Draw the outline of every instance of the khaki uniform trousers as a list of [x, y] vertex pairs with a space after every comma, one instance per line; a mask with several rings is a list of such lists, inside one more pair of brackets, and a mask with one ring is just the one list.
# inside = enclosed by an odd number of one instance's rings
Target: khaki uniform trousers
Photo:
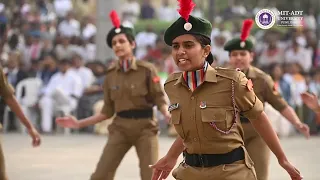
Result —
[[0, 180], [8, 180], [6, 173], [5, 166], [5, 162], [2, 146], [0, 142]]
[[158, 159], [158, 134], [159, 130], [157, 121], [151, 119], [126, 119], [115, 117], [113, 122], [108, 128], [109, 132], [109, 136], [108, 141], [105, 147], [98, 163], [95, 171], [91, 176], [90, 180], [113, 180], [115, 176], [116, 170], [125, 155], [132, 146], [135, 146], [136, 150], [140, 163], [139, 162], [141, 180], [151, 180], [152, 176], [152, 169], [148, 166], [156, 163]]
[[268, 180], [269, 167], [270, 157], [270, 152], [269, 148], [264, 141], [257, 132], [256, 132], [251, 123], [242, 123], [242, 125], [244, 132], [245, 139], [244, 143], [247, 150], [254, 163], [255, 168], [258, 180]]
[[244, 147], [245, 156], [244, 160], [237, 161], [231, 164], [225, 164], [213, 167], [204, 168], [200, 167], [193, 167], [189, 166], [184, 163], [181, 163], [172, 173], [173, 177], [178, 180], [233, 180], [257, 180], [255, 169], [253, 165], [253, 163]]

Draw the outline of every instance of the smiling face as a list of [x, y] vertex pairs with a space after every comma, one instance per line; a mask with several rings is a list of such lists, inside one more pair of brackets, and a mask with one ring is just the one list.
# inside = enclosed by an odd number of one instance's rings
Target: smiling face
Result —
[[173, 41], [172, 44], [172, 56], [176, 64], [181, 71], [192, 71], [196, 70], [201, 69], [204, 63], [205, 59], [209, 54], [211, 49], [210, 45], [203, 45], [197, 40], [195, 36], [187, 34], [176, 37]]
[[241, 70], [245, 70], [249, 68], [251, 63], [253, 59], [253, 53], [247, 50], [234, 50], [230, 52], [230, 61], [229, 63], [234, 69], [239, 68]]
[[112, 48], [115, 54], [118, 58], [122, 59], [122, 57], [126, 57], [131, 55], [133, 52], [134, 47], [135, 49], [135, 42], [133, 40], [129, 40], [127, 36], [124, 34], [122, 33], [117, 35], [112, 38]]

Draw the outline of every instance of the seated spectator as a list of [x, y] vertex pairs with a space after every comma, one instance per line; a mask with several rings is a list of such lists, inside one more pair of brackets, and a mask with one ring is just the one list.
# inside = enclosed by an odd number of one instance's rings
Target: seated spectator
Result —
[[[310, 126], [310, 130], [312, 134], [315, 134], [320, 132], [320, 124], [319, 117], [318, 120], [319, 122], [317, 122], [317, 111], [316, 113], [311, 110], [313, 110], [315, 109], [308, 109], [309, 111], [308, 118], [306, 119], [306, 123]], [[309, 92], [311, 92], [316, 98], [317, 96], [319, 100], [320, 94], [320, 69], [316, 69], [312, 79], [309, 85]]]
[[289, 73], [284, 75], [284, 79], [289, 82], [291, 86], [293, 105], [300, 119], [303, 119], [304, 114], [303, 113], [303, 103], [300, 94], [306, 91], [307, 91], [306, 79], [305, 78], [302, 74], [303, 71], [301, 65], [297, 62], [295, 63], [293, 63], [289, 64]]
[[141, 19], [151, 19], [155, 18], [155, 10], [150, 1], [151, 0], [143, 0], [141, 7], [141, 13], [140, 15]]
[[[95, 62], [93, 68], [93, 73], [95, 77], [95, 81], [90, 85], [84, 89], [84, 92], [82, 97], [80, 98], [79, 103], [77, 110], [77, 118], [79, 119], [91, 116], [93, 115], [93, 110], [92, 108], [96, 102], [97, 103], [99, 100], [103, 100], [103, 86], [106, 70], [106, 66], [100, 62]], [[83, 129], [83, 131], [87, 131], [92, 132], [94, 127], [91, 127]]]
[[70, 40], [71, 42], [71, 37], [63, 34], [61, 34], [61, 40], [62, 42], [56, 46], [54, 51], [57, 57], [57, 60], [64, 59], [71, 59], [74, 53], [74, 48], [72, 44], [71, 46]]
[[42, 81], [43, 88], [45, 88], [49, 82], [52, 76], [56, 74], [59, 71], [57, 66], [57, 62], [56, 58], [54, 54], [48, 54], [44, 56], [42, 61], [41, 62], [40, 72], [37, 75]]
[[70, 70], [71, 66], [71, 61], [65, 59], [59, 60], [59, 72], [53, 75], [45, 89], [41, 92], [39, 104], [40, 109], [41, 113], [41, 128], [44, 133], [51, 133], [52, 131], [53, 118], [58, 107], [59, 108], [64, 111], [69, 113], [75, 110], [77, 106], [79, 98], [82, 96], [83, 88], [81, 81], [81, 78], [75, 74]]
[[282, 64], [274, 63], [270, 65], [270, 74], [272, 78], [273, 79], [275, 84], [275, 88], [289, 104], [292, 105], [294, 105], [290, 102], [292, 98], [291, 91], [291, 86], [289, 82], [284, 78], [283, 77], [283, 69], [281, 65]]
[[20, 66], [20, 56], [14, 53], [10, 53], [6, 68], [5, 67], [4, 72], [7, 77], [9, 83], [15, 88], [19, 82], [28, 77], [28, 76], [27, 72], [21, 69]]
[[302, 42], [298, 41], [297, 37], [296, 39], [295, 37], [292, 42], [292, 46], [286, 51], [284, 56], [285, 63], [293, 63], [297, 62], [302, 67], [304, 72], [308, 72], [310, 69], [312, 65], [312, 52], [307, 49], [303, 47]]
[[135, 0], [127, 0], [127, 2], [124, 2], [121, 7], [121, 11], [122, 19], [125, 23], [126, 21], [131, 23], [134, 24], [136, 23], [140, 14], [140, 3]]
[[74, 13], [71, 11], [69, 11], [67, 15], [63, 21], [58, 25], [58, 32], [65, 35], [72, 37], [73, 36], [80, 36], [80, 25], [79, 21], [74, 18]]
[[260, 67], [264, 66], [268, 66], [272, 64], [273, 63], [284, 63], [284, 50], [278, 46], [278, 40], [274, 39], [273, 39], [269, 41], [267, 49], [264, 50], [261, 55], [258, 61], [258, 66]]
[[154, 61], [162, 61], [164, 59], [163, 54], [164, 54], [163, 52], [165, 48], [165, 45], [162, 39], [158, 37], [155, 43], [156, 43], [155, 47], [149, 46], [151, 45], [147, 46], [147, 53], [145, 57], [144, 56], [143, 60], [151, 62]]
[[91, 86], [95, 79], [94, 75], [91, 69], [88, 68], [84, 66], [84, 62], [82, 56], [78, 54], [74, 54], [73, 58], [72, 59], [72, 68], [69, 70], [76, 74], [81, 78], [83, 87], [85, 88], [89, 88], [87, 87]]
[[96, 51], [95, 36], [90, 37], [86, 42], [85, 40], [85, 50], [86, 58], [86, 62], [93, 62], [95, 60], [96, 56]]

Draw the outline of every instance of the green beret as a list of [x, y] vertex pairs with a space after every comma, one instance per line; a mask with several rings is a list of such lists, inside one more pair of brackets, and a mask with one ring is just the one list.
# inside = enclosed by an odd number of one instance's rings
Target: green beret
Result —
[[165, 43], [170, 46], [172, 45], [172, 41], [177, 37], [186, 34], [201, 35], [210, 39], [211, 39], [212, 26], [210, 22], [207, 20], [190, 15], [187, 24], [186, 20], [181, 17], [178, 19], [165, 31], [164, 38]]
[[253, 48], [253, 43], [251, 39], [249, 38], [242, 42], [240, 38], [240, 37], [236, 38], [235, 38], [227, 42], [224, 46], [224, 50], [229, 51], [229, 52], [233, 50], [246, 50], [251, 51]]
[[112, 47], [112, 41], [113, 37], [119, 34], [124, 34], [130, 37], [134, 40], [135, 38], [135, 33], [134, 29], [129, 27], [125, 27], [121, 25], [120, 28], [115, 28], [117, 27], [112, 28], [108, 33], [106, 39], [107, 44], [111, 49]]

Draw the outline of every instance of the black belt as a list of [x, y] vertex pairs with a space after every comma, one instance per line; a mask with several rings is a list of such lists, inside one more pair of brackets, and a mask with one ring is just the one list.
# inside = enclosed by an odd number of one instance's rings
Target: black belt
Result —
[[189, 154], [186, 152], [183, 153], [185, 158], [185, 163], [190, 166], [197, 167], [211, 167], [218, 166], [224, 164], [231, 164], [237, 161], [245, 159], [244, 158], [244, 152], [242, 148], [243, 147], [239, 147], [225, 154], [201, 154], [203, 155], [197, 154]]
[[147, 118], [152, 118], [153, 116], [153, 109], [141, 109], [139, 110], [127, 110], [118, 112], [117, 115], [118, 116], [122, 118], [134, 119]]

